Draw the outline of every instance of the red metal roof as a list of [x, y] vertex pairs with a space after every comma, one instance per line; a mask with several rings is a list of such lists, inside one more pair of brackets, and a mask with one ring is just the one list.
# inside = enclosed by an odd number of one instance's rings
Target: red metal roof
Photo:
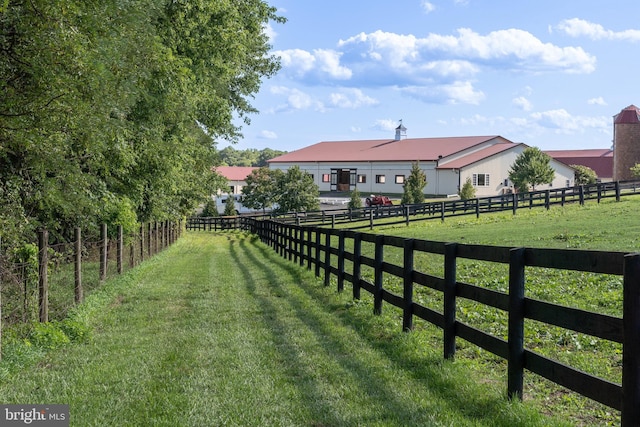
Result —
[[549, 150], [544, 152], [553, 158], [567, 165], [580, 165], [588, 167], [592, 169], [600, 179], [608, 179], [613, 177], [613, 151], [610, 149], [585, 149], [583, 150]]
[[452, 161], [444, 163], [437, 168], [439, 169], [459, 169], [467, 166], [494, 155], [524, 144], [519, 144], [508, 142], [504, 143], [499, 143], [480, 150]]
[[630, 105], [624, 109], [618, 114], [614, 116], [614, 124], [627, 123], [640, 123], [640, 109], [634, 105]]
[[218, 166], [214, 169], [218, 174], [223, 176], [231, 181], [242, 181], [246, 179], [246, 177], [257, 167], [251, 167], [229, 166]]
[[304, 148], [290, 152], [270, 160], [269, 163], [329, 162], [383, 161], [436, 161], [441, 157], [445, 157], [494, 139], [501, 143], [512, 143], [501, 136], [469, 136], [467, 137], [411, 138], [396, 140], [392, 139], [378, 140], [330, 141], [320, 142]]

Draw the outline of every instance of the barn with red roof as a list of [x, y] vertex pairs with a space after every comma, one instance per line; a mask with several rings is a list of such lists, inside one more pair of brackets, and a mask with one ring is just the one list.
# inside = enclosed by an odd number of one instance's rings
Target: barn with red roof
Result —
[[[427, 195], [455, 195], [468, 177], [475, 187], [477, 196], [487, 196], [501, 194], [510, 191], [511, 185], [508, 179], [508, 171], [518, 155], [528, 147], [524, 144], [512, 142], [500, 135], [429, 138], [406, 138], [406, 127], [401, 124], [396, 129], [395, 138], [379, 140], [325, 141], [276, 157], [268, 162], [270, 168], [285, 170], [295, 165], [312, 175], [321, 192], [347, 192], [356, 189], [365, 194], [399, 194], [403, 192], [403, 184], [410, 173], [413, 162], [418, 162], [426, 176], [427, 184], [423, 192]], [[552, 160], [551, 165], [557, 173], [548, 188], [561, 188], [574, 184], [574, 170], [564, 163]]]

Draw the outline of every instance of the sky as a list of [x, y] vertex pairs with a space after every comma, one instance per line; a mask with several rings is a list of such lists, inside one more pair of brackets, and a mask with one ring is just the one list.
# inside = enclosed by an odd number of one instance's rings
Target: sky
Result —
[[272, 54], [279, 57], [282, 67], [275, 77], [264, 80], [260, 90], [250, 102], [260, 112], [250, 116], [251, 125], [242, 125], [243, 138], [233, 147], [292, 151], [323, 141], [392, 139], [400, 122], [406, 127], [408, 138], [500, 135], [514, 142], [521, 142], [544, 150], [610, 148], [613, 135], [613, 116], [631, 104], [640, 105], [640, 22], [637, 2], [622, 0], [611, 2], [596, 0], [527, 0], [517, 1], [487, 0], [266, 0], [288, 21], [284, 24], [272, 23], [264, 29], [271, 39]]

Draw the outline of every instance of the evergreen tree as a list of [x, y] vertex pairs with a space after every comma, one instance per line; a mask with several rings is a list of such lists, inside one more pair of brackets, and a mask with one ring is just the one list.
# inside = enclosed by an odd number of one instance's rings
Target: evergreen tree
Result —
[[362, 201], [360, 193], [356, 187], [351, 193], [350, 195], [350, 199], [348, 203], [348, 208], [351, 209], [358, 209], [362, 208]]
[[412, 163], [412, 168], [409, 176], [403, 185], [403, 195], [401, 201], [402, 204], [415, 204], [424, 203], [425, 198], [424, 189], [427, 184], [425, 173], [421, 169], [418, 161]]
[[476, 190], [473, 186], [472, 181], [470, 177], [468, 177], [459, 192], [459, 197], [460, 195], [461, 200], [465, 200], [474, 199], [476, 196]]
[[226, 200], [225, 207], [223, 214], [225, 216], [233, 216], [237, 214], [235, 204], [234, 197], [231, 193], [227, 198]]

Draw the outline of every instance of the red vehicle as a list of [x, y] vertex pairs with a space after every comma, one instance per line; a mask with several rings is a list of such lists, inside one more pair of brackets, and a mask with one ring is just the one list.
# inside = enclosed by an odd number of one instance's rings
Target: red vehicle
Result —
[[367, 207], [378, 206], [392, 206], [393, 204], [391, 200], [386, 196], [378, 195], [370, 195], [372, 196], [366, 198], [365, 202]]

